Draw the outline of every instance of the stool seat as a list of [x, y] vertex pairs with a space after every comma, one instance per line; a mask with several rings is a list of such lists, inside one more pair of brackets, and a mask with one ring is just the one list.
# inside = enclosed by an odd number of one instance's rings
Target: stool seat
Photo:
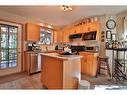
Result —
[[97, 56], [100, 58], [106, 59], [110, 57], [107, 56]]
[[90, 82], [86, 80], [80, 80], [79, 83], [79, 89], [90, 89]]

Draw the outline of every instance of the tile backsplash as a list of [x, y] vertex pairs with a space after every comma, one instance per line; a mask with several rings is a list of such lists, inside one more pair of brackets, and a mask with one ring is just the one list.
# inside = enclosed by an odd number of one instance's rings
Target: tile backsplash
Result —
[[79, 45], [92, 46], [99, 46], [100, 45], [98, 41], [79, 41], [75, 42], [71, 42], [71, 45]]
[[[67, 44], [78, 46], [83, 46], [81, 45], [90, 46], [99, 46], [100, 47], [99, 41], [77, 41], [73, 42], [68, 42]], [[40, 45], [40, 46], [42, 50], [42, 51], [46, 51], [46, 50], [50, 51], [51, 50], [55, 50], [55, 46], [61, 43], [56, 43], [58, 44], [46, 45]], [[67, 43], [63, 43], [61, 44], [65, 44]]]
[[43, 51], [47, 51], [48, 49], [48, 51], [52, 50], [56, 50], [55, 49], [56, 44], [51, 44], [53, 45], [40, 45], [40, 46], [42, 50]]

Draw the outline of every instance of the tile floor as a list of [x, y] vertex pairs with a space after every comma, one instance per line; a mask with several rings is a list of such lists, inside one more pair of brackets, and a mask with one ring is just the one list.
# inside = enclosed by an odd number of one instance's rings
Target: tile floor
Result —
[[42, 82], [41, 84], [40, 78], [40, 74], [34, 74], [36, 75], [27, 76], [27, 75], [23, 77], [18, 78], [20, 79], [17, 78], [16, 80], [12, 80], [7, 82], [7, 80], [5, 83], [1, 83], [0, 85], [0, 89], [43, 89]]
[[[36, 74], [30, 76], [27, 76], [27, 74], [19, 74], [6, 77], [2, 78], [1, 76], [0, 81], [0, 89], [44, 89], [40, 80], [40, 73]], [[82, 78], [80, 79], [89, 81], [91, 85], [91, 89], [94, 89], [94, 85], [114, 85], [115, 83], [115, 81], [113, 80], [108, 81], [108, 78], [104, 76], [99, 76], [96, 78], [92, 78], [88, 76], [82, 74]]]

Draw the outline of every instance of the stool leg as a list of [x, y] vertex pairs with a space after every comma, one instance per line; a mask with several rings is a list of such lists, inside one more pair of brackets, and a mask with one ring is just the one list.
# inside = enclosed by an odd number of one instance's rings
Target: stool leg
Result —
[[107, 64], [107, 70], [109, 77], [111, 77], [110, 68], [109, 69], [109, 64]]
[[96, 77], [97, 77], [99, 73], [100, 75], [100, 61], [98, 57], [97, 59], [97, 68]]

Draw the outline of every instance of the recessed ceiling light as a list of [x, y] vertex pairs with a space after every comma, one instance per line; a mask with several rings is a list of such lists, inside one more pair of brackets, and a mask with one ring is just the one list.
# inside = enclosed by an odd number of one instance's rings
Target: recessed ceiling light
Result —
[[52, 25], [47, 25], [48, 28], [53, 28]]
[[45, 26], [44, 23], [40, 23], [40, 26]]

